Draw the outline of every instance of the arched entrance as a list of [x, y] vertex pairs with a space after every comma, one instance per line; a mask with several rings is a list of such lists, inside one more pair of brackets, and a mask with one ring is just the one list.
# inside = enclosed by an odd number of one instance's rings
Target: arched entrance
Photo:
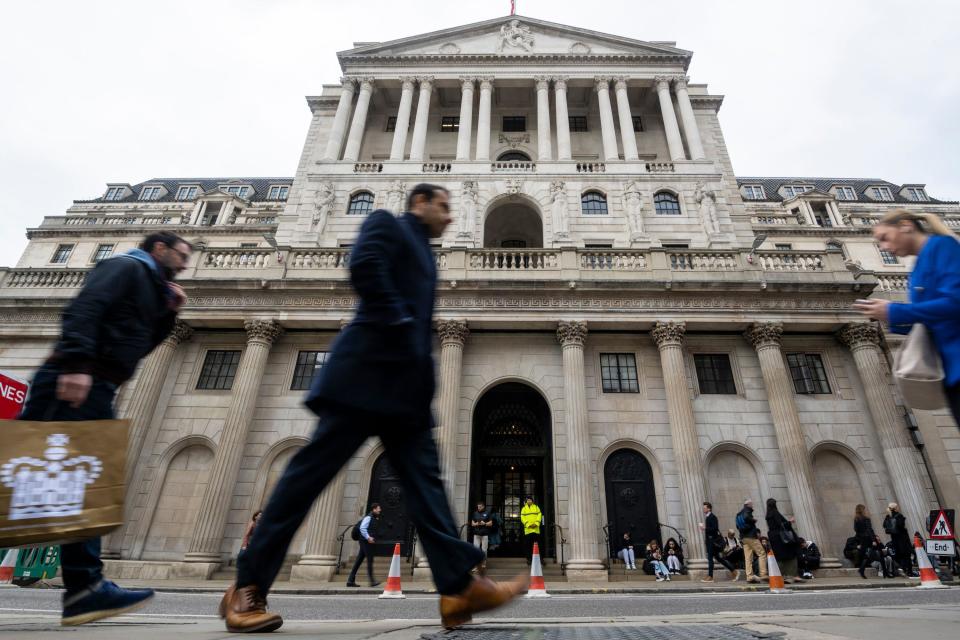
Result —
[[401, 555], [407, 555], [412, 536], [412, 527], [409, 517], [403, 488], [396, 473], [385, 454], [381, 454], [375, 463], [372, 471], [366, 511], [368, 512], [372, 503], [380, 503], [382, 510], [381, 516], [375, 527], [374, 537], [377, 543], [374, 547], [376, 555], [387, 556], [392, 555], [395, 543], [401, 543]]
[[533, 206], [520, 198], [515, 196], [495, 206], [488, 214], [484, 222], [484, 248], [505, 248], [512, 249], [543, 248], [543, 224], [540, 216]]
[[510, 382], [499, 385], [484, 393], [474, 409], [470, 509], [471, 513], [478, 500], [483, 500], [490, 509], [501, 516], [500, 545], [489, 553], [495, 557], [520, 557], [524, 555], [522, 526], [519, 517], [526, 495], [533, 496], [544, 515], [546, 526], [540, 531], [543, 542], [542, 555], [553, 557], [555, 544], [551, 526], [554, 521], [554, 502], [550, 410], [542, 396], [528, 385]]
[[611, 557], [617, 553], [623, 534], [629, 532], [636, 548], [641, 549], [651, 540], [655, 539], [662, 543], [658, 518], [655, 488], [652, 469], [648, 461], [639, 453], [631, 449], [620, 449], [610, 455], [604, 466], [607, 512], [609, 523]]

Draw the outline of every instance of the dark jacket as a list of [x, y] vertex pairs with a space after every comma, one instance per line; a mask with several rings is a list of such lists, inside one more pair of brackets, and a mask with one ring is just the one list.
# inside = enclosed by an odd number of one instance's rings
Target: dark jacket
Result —
[[388, 211], [378, 209], [365, 220], [350, 258], [351, 282], [360, 299], [354, 319], [336, 340], [306, 399], [306, 405], [317, 414], [332, 403], [376, 413], [405, 416], [425, 426], [432, 426], [430, 407], [435, 385], [432, 352], [432, 319], [436, 279], [436, 268], [426, 228], [414, 214], [407, 213], [398, 219]]
[[741, 539], [746, 538], [759, 538], [760, 532], [756, 525], [756, 519], [753, 514], [754, 512], [752, 508], [746, 506], [738, 513], [737, 523], [742, 519], [738, 516], [743, 516], [742, 520], [745, 525], [744, 528], [737, 527]]
[[778, 511], [768, 511], [765, 518], [768, 530], [768, 537], [770, 544], [775, 556], [778, 561], [791, 560], [797, 557], [799, 546], [797, 542], [788, 543], [783, 541], [783, 532], [793, 532], [792, 524]]
[[718, 518], [711, 512], [705, 517], [705, 526], [704, 530], [705, 540], [709, 543], [716, 538], [722, 537], [720, 531]]
[[885, 531], [891, 536], [891, 540], [899, 554], [908, 553], [913, 549], [909, 532], [906, 527], [905, 516], [898, 511], [886, 515], [883, 525]]
[[858, 543], [862, 545], [870, 545], [873, 543], [875, 534], [870, 518], [854, 518], [854, 530]]
[[131, 377], [139, 361], [164, 339], [172, 329], [177, 315], [169, 307], [170, 293], [167, 283], [154, 266], [148, 254], [140, 252], [140, 257], [123, 255], [102, 261], [90, 272], [82, 289], [64, 310], [62, 318], [62, 335], [48, 361], [66, 373], [86, 373], [119, 385]]

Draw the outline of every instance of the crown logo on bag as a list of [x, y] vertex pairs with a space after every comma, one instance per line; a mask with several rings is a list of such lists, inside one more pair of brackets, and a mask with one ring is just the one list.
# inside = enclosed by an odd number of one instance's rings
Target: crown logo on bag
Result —
[[0, 468], [0, 482], [13, 489], [8, 519], [15, 520], [60, 517], [80, 514], [82, 510], [86, 485], [93, 484], [102, 473], [102, 462], [94, 456], [77, 456], [67, 459], [69, 436], [62, 434], [52, 434], [47, 437], [47, 447], [44, 452], [44, 459], [29, 457], [12, 458]]

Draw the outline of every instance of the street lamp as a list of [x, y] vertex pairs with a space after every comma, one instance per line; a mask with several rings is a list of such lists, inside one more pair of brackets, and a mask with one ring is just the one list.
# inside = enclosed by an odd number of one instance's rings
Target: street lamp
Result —
[[279, 264], [283, 262], [282, 255], [276, 242], [275, 235], [267, 233], [269, 234], [263, 234], [263, 238], [272, 248], [276, 250], [277, 254], [277, 260]]
[[755, 253], [760, 246], [765, 242], [767, 238], [766, 234], [761, 233], [756, 236], [755, 237], [751, 247], [751, 250], [748, 254], [746, 259], [749, 264], [753, 264], [753, 257]]

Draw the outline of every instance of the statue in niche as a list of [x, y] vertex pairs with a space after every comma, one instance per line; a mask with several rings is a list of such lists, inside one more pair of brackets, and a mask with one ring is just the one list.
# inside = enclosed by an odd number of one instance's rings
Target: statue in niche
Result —
[[311, 230], [322, 233], [326, 223], [329, 213], [333, 206], [335, 199], [334, 189], [332, 183], [328, 182], [324, 182], [319, 185], [314, 205], [314, 211], [311, 223]]
[[465, 181], [462, 183], [461, 196], [461, 200], [459, 208], [459, 225], [457, 237], [464, 239], [472, 239], [475, 223], [475, 216], [478, 200], [477, 181]]
[[401, 180], [394, 180], [391, 184], [387, 192], [386, 199], [385, 208], [393, 213], [398, 214], [402, 212], [405, 205], [406, 186]]
[[553, 181], [550, 186], [552, 202], [552, 220], [554, 235], [555, 238], [569, 238], [569, 233], [567, 227], [567, 223], [568, 205], [565, 184], [563, 181]]
[[642, 193], [638, 185], [634, 180], [626, 184], [624, 192], [624, 204], [630, 230], [631, 241], [645, 237], [642, 208]]
[[716, 207], [716, 196], [715, 192], [707, 187], [704, 183], [700, 182], [696, 186], [694, 197], [698, 204], [702, 224], [709, 235], [716, 235], [720, 233], [720, 230]]
[[502, 53], [505, 46], [520, 48], [529, 53], [533, 51], [534, 37], [527, 26], [523, 25], [517, 20], [512, 20], [508, 23], [503, 25], [500, 31], [497, 49], [497, 53]]

